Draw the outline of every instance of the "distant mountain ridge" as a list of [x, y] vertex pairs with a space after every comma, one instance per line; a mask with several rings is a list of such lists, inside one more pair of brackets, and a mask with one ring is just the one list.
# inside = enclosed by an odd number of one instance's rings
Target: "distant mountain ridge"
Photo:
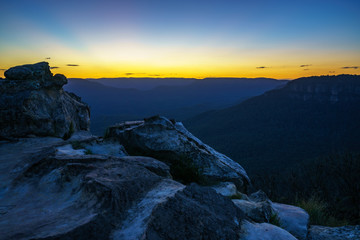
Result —
[[187, 128], [197, 136], [220, 151], [230, 156], [244, 166], [251, 173], [291, 167], [301, 162], [324, 155], [341, 151], [360, 151], [360, 124], [360, 75], [339, 75], [337, 76], [328, 76], [301, 78], [288, 82], [285, 87], [269, 91], [259, 96], [251, 98], [235, 106], [226, 109], [207, 112], [199, 115], [184, 122]]
[[[247, 98], [261, 94], [268, 90], [283, 86], [286, 82], [273, 79], [259, 78], [255, 79], [219, 78], [195, 80], [192, 83], [188, 84], [189, 79], [184, 79], [183, 86], [175, 85], [158, 85], [154, 88], [150, 90], [144, 90], [132, 88], [126, 88], [130, 85], [124, 85], [125, 88], [119, 88], [122, 84], [117, 84], [118, 87], [112, 87], [101, 84], [100, 81], [95, 82], [82, 79], [69, 79], [69, 84], [65, 86], [66, 90], [82, 96], [83, 100], [89, 103], [92, 111], [92, 124], [91, 129], [96, 134], [103, 134], [106, 126], [122, 121], [129, 120], [138, 120], [148, 116], [160, 114], [181, 121], [206, 111], [213, 109], [219, 109], [231, 106], [239, 103]], [[149, 79], [149, 81], [157, 82], [166, 80]], [[133, 86], [137, 85], [135, 77], [134, 80]], [[139, 79], [141, 83], [145, 79]]]
[[[144, 91], [153, 89], [160, 86], [181, 86], [188, 85], [199, 79], [191, 78], [157, 78], [153, 77], [153, 78], [149, 77], [143, 78], [127, 77], [122, 78], [95, 78], [97, 79], [89, 78], [84, 79], [91, 82], [100, 83], [106, 86], [120, 88], [131, 88], [139, 90], [144, 90]], [[71, 78], [76, 79], [81, 80], [81, 78]]]

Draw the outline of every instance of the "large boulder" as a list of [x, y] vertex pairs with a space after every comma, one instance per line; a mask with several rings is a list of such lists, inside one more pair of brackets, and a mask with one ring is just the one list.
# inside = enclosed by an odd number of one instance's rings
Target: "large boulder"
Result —
[[19, 66], [11, 68], [5, 72], [6, 79], [0, 79], [0, 139], [19, 137], [23, 137], [29, 135], [62, 137], [69, 138], [74, 131], [85, 130], [89, 130], [90, 122], [90, 115], [89, 108], [85, 103], [81, 102], [81, 99], [73, 94], [69, 94], [62, 89], [62, 86], [67, 83], [66, 77], [60, 74], [52, 75], [48, 63], [43, 62], [35, 64]]
[[269, 222], [273, 213], [272, 208], [270, 203], [265, 201], [263, 202], [255, 202], [242, 199], [233, 199], [234, 204], [245, 213], [245, 215], [255, 222], [262, 223], [264, 222], [267, 223]]
[[145, 121], [127, 122], [109, 127], [107, 131], [106, 137], [112, 139], [119, 141], [131, 155], [141, 155], [150, 156], [166, 162], [175, 168], [180, 165], [184, 168], [189, 165], [197, 171], [205, 181], [209, 183], [228, 182], [233, 182], [241, 190], [245, 193], [250, 181], [245, 171], [238, 163], [215, 150], [202, 142], [185, 129], [182, 123], [169, 120], [163, 117], [156, 116], [143, 120]]
[[[186, 186], [171, 179], [162, 173], [167, 169], [163, 163], [150, 158], [132, 157], [117, 157], [106, 155], [87, 155], [62, 153], [56, 150], [70, 143], [58, 138], [30, 138], [0, 145], [0, 165], [5, 165], [7, 169], [0, 169], [1, 176], [0, 195], [0, 239], [149, 239], [239, 239], [242, 233], [241, 224], [245, 217], [243, 213], [233, 204], [229, 198], [219, 195], [209, 187], [202, 187], [194, 184]], [[14, 158], [14, 162], [8, 161], [9, 156]]]
[[289, 232], [300, 240], [305, 240], [307, 237], [309, 221], [309, 216], [307, 212], [301, 208], [295, 206], [277, 203], [272, 203], [272, 207], [276, 213], [277, 213], [279, 218], [280, 226]]
[[313, 225], [314, 226], [310, 226], [309, 231], [308, 240], [359, 240], [360, 238], [360, 225], [354, 226], [332, 227], [319, 226]]
[[251, 194], [250, 196], [246, 196], [245, 194], [240, 195], [242, 199], [233, 199], [234, 204], [244, 212], [247, 217], [256, 222], [261, 223], [266, 223], [270, 222], [271, 218], [272, 217], [274, 213], [274, 209], [272, 207], [272, 203], [265, 193], [260, 190], [256, 192]]
[[243, 213], [232, 204], [231, 200], [216, 193], [213, 189], [206, 187], [201, 187], [195, 184], [192, 184], [177, 192], [155, 208], [151, 213], [151, 217], [142, 231], [141, 235], [134, 236], [134, 232], [138, 229], [121, 228], [114, 233], [115, 239], [132, 240], [142, 239], [146, 240], [165, 239], [171, 240], [184, 239], [220, 239], [237, 240], [241, 235], [241, 223], [244, 218]]
[[242, 228], [243, 233], [241, 238], [239, 239], [242, 240], [298, 240], [288, 232], [281, 228], [267, 223], [252, 223], [247, 221], [243, 221]]
[[10, 80], [34, 80], [44, 82], [52, 79], [52, 74], [50, 70], [49, 66], [47, 62], [41, 62], [34, 64], [30, 64], [19, 66], [13, 67], [9, 69], [4, 72], [5, 77]]

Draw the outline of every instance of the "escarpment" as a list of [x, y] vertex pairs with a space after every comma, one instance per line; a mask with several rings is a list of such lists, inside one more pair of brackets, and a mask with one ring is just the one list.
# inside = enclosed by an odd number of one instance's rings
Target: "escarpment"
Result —
[[[89, 132], [89, 108], [80, 98], [61, 90], [67, 79], [61, 75], [52, 76], [47, 62], [12, 68], [5, 73], [6, 79], [1, 79], [2, 100], [1, 115], [0, 170], [0, 239], [119, 239], [128, 240], [143, 239], [147, 240], [172, 239], [242, 239], [246, 240], [263, 239], [285, 240], [302, 239], [320, 239], [328, 233], [327, 229], [315, 226], [308, 228], [309, 216], [304, 210], [293, 206], [274, 203], [261, 191], [249, 192], [250, 180], [242, 167], [231, 159], [204, 144], [185, 129], [181, 123], [157, 116], [142, 121], [128, 122], [110, 127], [105, 138], [94, 136]], [[359, 228], [344, 228], [346, 239], [359, 239]], [[274, 215], [281, 226], [275, 226]]]

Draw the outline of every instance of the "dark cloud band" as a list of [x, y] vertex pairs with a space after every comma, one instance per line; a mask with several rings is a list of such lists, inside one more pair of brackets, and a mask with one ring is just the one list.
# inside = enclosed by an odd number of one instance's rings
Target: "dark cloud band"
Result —
[[358, 66], [344, 66], [346, 67], [342, 67], [342, 69], [357, 69], [360, 67]]

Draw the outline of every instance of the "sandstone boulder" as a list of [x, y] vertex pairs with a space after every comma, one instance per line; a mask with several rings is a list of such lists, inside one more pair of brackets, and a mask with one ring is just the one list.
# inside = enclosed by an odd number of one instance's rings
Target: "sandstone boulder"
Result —
[[[166, 170], [166, 165], [154, 159], [142, 157], [126, 157], [120, 158], [107, 155], [80, 155], [58, 154], [56, 149], [70, 143], [58, 138], [30, 138], [0, 145], [0, 162], [2, 166], [6, 165], [6, 169], [1, 169], [0, 220], [0, 239], [141, 239], [238, 239], [241, 235], [241, 223], [245, 216], [229, 199], [218, 194], [212, 189], [208, 187], [203, 187], [193, 184], [187, 187], [171, 179], [162, 173]], [[11, 164], [6, 164], [11, 156], [17, 160]], [[5, 170], [9, 174], [3, 174]]]
[[0, 79], [0, 139], [23, 137], [30, 135], [43, 136], [70, 137], [73, 132], [81, 130], [89, 130], [90, 122], [90, 115], [89, 108], [85, 103], [81, 102], [80, 98], [66, 92], [61, 87], [68, 82], [66, 77], [59, 74], [53, 76], [50, 70], [48, 63], [42, 62], [37, 64], [20, 66], [11, 68], [5, 72], [6, 79]]
[[258, 202], [251, 201], [240, 199], [233, 199], [234, 204], [245, 213], [245, 215], [251, 219], [252, 220], [258, 223], [264, 223], [262, 222], [268, 223], [273, 213], [273, 210], [270, 203], [268, 201]]
[[305, 240], [307, 237], [309, 221], [309, 216], [307, 212], [301, 208], [295, 206], [277, 203], [272, 203], [272, 207], [274, 210], [278, 215], [281, 227], [283, 228], [289, 232], [300, 240]]
[[246, 221], [244, 221], [242, 226], [243, 232], [244, 230], [243, 236], [239, 239], [244, 240], [298, 240], [288, 232], [281, 228], [267, 223], [253, 223]]
[[4, 72], [5, 78], [11, 80], [34, 80], [42, 82], [44, 82], [52, 79], [52, 74], [50, 70], [49, 66], [47, 62], [41, 62], [34, 64], [30, 64], [19, 66], [13, 67], [9, 69]]
[[312, 225], [314, 226], [310, 226], [308, 240], [356, 240], [360, 239], [360, 225], [354, 226], [332, 227], [318, 226]]
[[227, 182], [231, 182], [235, 183], [239, 190], [246, 191], [250, 181], [244, 169], [237, 163], [203, 143], [189, 132], [185, 128], [180, 122], [171, 121], [163, 117], [156, 116], [142, 121], [128, 122], [110, 127], [107, 131], [106, 137], [112, 139], [119, 141], [125, 148], [130, 155], [139, 155], [150, 156], [166, 162], [172, 166], [181, 164], [191, 165], [208, 183]]
[[240, 196], [241, 194], [237, 189], [234, 183], [230, 182], [222, 182], [218, 184], [211, 187], [216, 191], [216, 192], [224, 196], [228, 197], [232, 197], [238, 195]]

